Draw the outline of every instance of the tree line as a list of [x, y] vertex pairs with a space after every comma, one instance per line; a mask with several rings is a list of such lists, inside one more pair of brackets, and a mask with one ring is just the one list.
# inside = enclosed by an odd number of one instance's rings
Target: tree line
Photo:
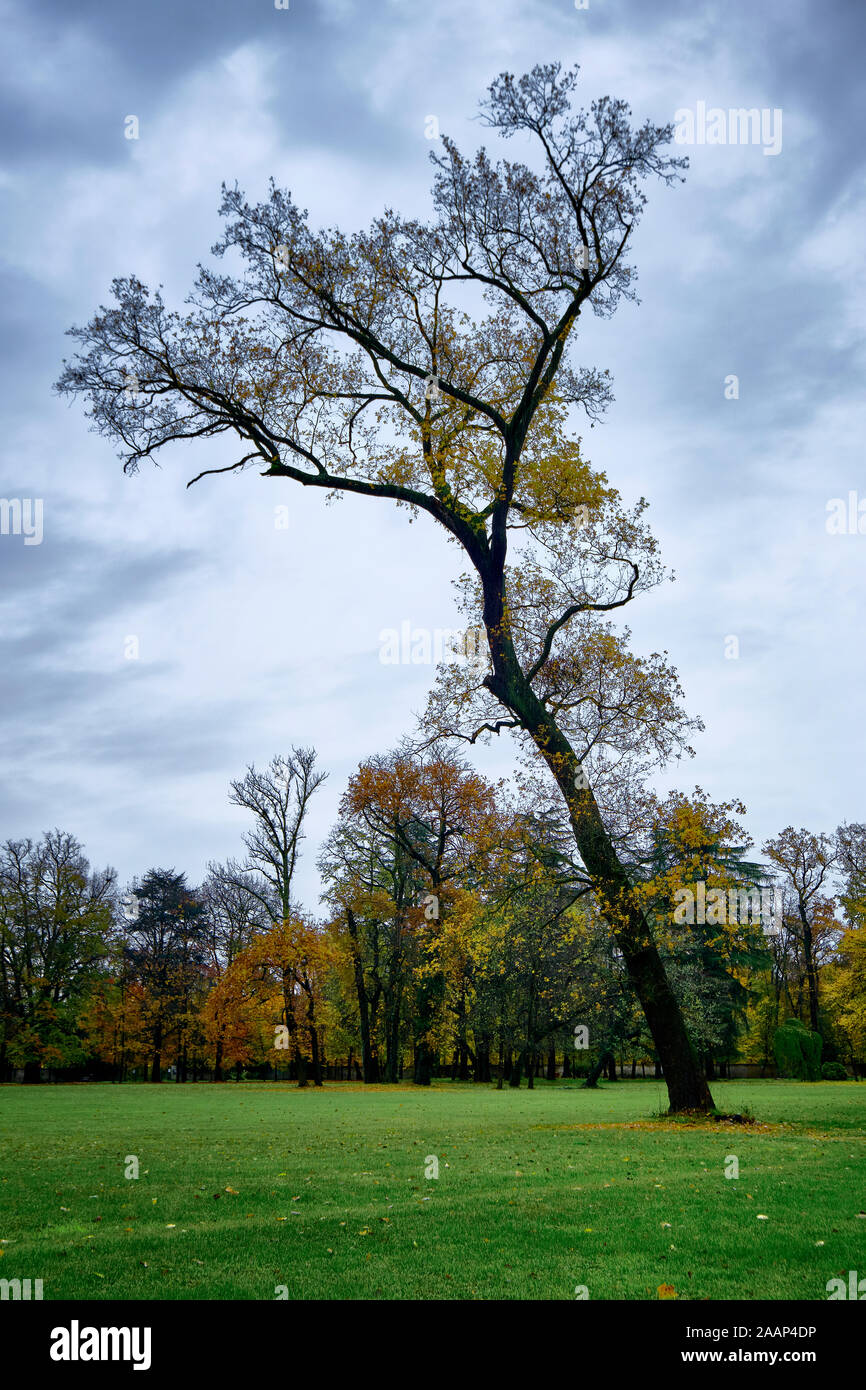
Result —
[[[312, 748], [296, 748], [231, 783], [230, 800], [250, 814], [240, 858], [212, 864], [197, 887], [175, 868], [150, 868], [122, 890], [112, 869], [94, 870], [74, 835], [54, 829], [38, 840], [7, 840], [0, 850], [0, 1080], [76, 1079], [222, 1081], [234, 1076], [277, 1077], [319, 1087], [327, 1079], [428, 1085], [437, 1077], [516, 1087], [537, 1077], [577, 1076], [590, 1087], [624, 1066], [663, 1065], [622, 952], [605, 918], [606, 904], [575, 850], [568, 815], [533, 773], [494, 785], [453, 750], [420, 751], [407, 746], [362, 762], [340, 799], [337, 819], [318, 851], [323, 894], [314, 912], [302, 906], [294, 887], [310, 802], [325, 778]], [[755, 1062], [764, 1074], [839, 1077], [862, 1070], [866, 1056], [866, 825], [841, 825], [831, 836], [788, 827], [762, 846], [763, 861], [750, 859], [741, 803], [711, 803], [698, 787], [692, 796], [644, 797], [618, 847], [705, 1077], [724, 1076], [735, 1061]]]

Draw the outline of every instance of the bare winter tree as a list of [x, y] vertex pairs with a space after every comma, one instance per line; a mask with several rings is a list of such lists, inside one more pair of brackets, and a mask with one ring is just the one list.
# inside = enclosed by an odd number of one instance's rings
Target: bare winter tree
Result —
[[264, 910], [272, 922], [281, 922], [289, 918], [293, 906], [292, 885], [303, 834], [303, 825], [312, 796], [329, 774], [315, 770], [316, 754], [313, 748], [293, 748], [289, 756], [276, 755], [262, 773], [251, 765], [243, 778], [231, 783], [230, 802], [254, 813], [254, 826], [242, 836], [249, 856], [245, 864], [224, 866], [223, 877], [228, 876]]

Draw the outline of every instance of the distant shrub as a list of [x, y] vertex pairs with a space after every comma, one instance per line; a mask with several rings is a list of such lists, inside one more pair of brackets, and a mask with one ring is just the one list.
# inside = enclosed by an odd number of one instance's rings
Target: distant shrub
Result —
[[822, 1041], [820, 1034], [810, 1030], [797, 1019], [791, 1018], [775, 1031], [773, 1044], [779, 1077], [787, 1077], [795, 1079], [813, 1081], [821, 1078], [821, 1063]]
[[822, 1079], [828, 1081], [847, 1080], [847, 1073], [845, 1067], [840, 1063], [836, 1061], [822, 1063], [821, 1072]]

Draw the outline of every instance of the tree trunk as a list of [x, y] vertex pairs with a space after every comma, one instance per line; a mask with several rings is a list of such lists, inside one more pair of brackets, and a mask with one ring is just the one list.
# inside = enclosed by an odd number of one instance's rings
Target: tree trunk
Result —
[[307, 1029], [310, 1047], [311, 1063], [315, 1087], [322, 1087], [323, 1083], [318, 1030], [316, 1023], [314, 997], [311, 985], [308, 980], [305, 986], [307, 997]]
[[557, 1079], [556, 1066], [556, 1050], [554, 1045], [549, 1049], [546, 1076], [547, 1081], [554, 1081]]
[[385, 1062], [384, 1079], [387, 1083], [396, 1084], [399, 1080], [401, 1068], [400, 1029], [401, 989], [386, 989], [384, 997], [385, 1025]]
[[307, 1072], [307, 1064], [306, 1059], [300, 1046], [296, 1042], [295, 1056], [297, 1080], [298, 1088], [304, 1088], [308, 1085]]
[[[632, 892], [627, 873], [606, 830], [591, 789], [574, 786], [581, 768], [574, 751], [553, 717], [526, 680], [508, 636], [504, 607], [504, 590], [497, 555], [484, 578], [484, 619], [495, 671], [485, 678], [485, 685], [517, 717], [524, 730], [530, 734], [560, 788], [567, 805], [578, 850], [599, 897], [603, 911], [641, 1005], [665, 1073], [671, 1112], [712, 1109], [713, 1101], [646, 917]], [[501, 564], [504, 568], [505, 533], [503, 528]]]
[[158, 1029], [154, 1042], [154, 1047], [152, 1056], [151, 1073], [150, 1079], [152, 1083], [161, 1083], [161, 1054], [162, 1038], [161, 1029]]
[[363, 965], [361, 958], [357, 925], [353, 910], [347, 907], [347, 923], [352, 945], [353, 970], [356, 993], [358, 1001], [362, 1055], [363, 1078], [365, 1083], [370, 1084], [378, 1079], [371, 1044], [369, 998], [364, 978]]
[[[596, 1089], [599, 1078], [607, 1066], [609, 1077], [610, 1062], [615, 1063], [612, 1052], [603, 1048], [582, 1084], [582, 1089]], [[617, 1078], [614, 1071], [614, 1080]]]
[[479, 1083], [489, 1083], [491, 1079], [490, 1048], [490, 1036], [483, 1033], [477, 1040], [474, 1073], [474, 1080]]
[[432, 1080], [434, 1057], [434, 1053], [426, 1041], [422, 1039], [417, 1045], [415, 1053], [415, 1063], [413, 1080], [415, 1085], [429, 1086]]
[[810, 1027], [815, 1032], [819, 1031], [818, 977], [814, 959], [814, 953], [812, 929], [804, 910], [800, 912], [803, 926], [804, 961], [806, 972], [810, 1023]]

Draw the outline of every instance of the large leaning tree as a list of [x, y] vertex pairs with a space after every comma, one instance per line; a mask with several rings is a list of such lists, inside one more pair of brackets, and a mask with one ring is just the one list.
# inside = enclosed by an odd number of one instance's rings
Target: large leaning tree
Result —
[[232, 273], [201, 268], [184, 313], [172, 311], [134, 276], [113, 282], [114, 304], [71, 332], [80, 349], [65, 366], [57, 388], [85, 398], [96, 429], [120, 443], [127, 472], [171, 442], [234, 433], [244, 449], [238, 461], [196, 476], [264, 464], [262, 476], [324, 490], [386, 499], [433, 517], [464, 550], [472, 570], [465, 597], [475, 623], [482, 624], [490, 659], [450, 667], [441, 696], [453, 717], [441, 733], [474, 739], [509, 727], [541, 756], [565, 800], [576, 843], [637, 993], [664, 1068], [673, 1110], [709, 1108], [713, 1103], [645, 915], [633, 891], [612, 823], [628, 820], [629, 788], [651, 766], [682, 752], [687, 729], [675, 674], [660, 657], [636, 660], [605, 617], [663, 578], [653, 539], [643, 523], [644, 501], [628, 513], [602, 474], [591, 471], [567, 427], [569, 411], [580, 406], [594, 422], [611, 399], [608, 373], [574, 366], [568, 355], [584, 307], [609, 317], [622, 299], [635, 299], [628, 246], [645, 204], [642, 184], [653, 175], [670, 185], [687, 162], [664, 154], [672, 126], [631, 128], [628, 104], [607, 97], [573, 110], [578, 72], [551, 63], [518, 78], [501, 73], [481, 103], [482, 121], [504, 139], [519, 137], [533, 152], [533, 165], [492, 159], [483, 148], [470, 161], [446, 138], [434, 160], [433, 217], [424, 223], [387, 210], [364, 232], [314, 231], [289, 193], [271, 185], [268, 200], [252, 206], [237, 187], [223, 189], [224, 236], [213, 249]]

